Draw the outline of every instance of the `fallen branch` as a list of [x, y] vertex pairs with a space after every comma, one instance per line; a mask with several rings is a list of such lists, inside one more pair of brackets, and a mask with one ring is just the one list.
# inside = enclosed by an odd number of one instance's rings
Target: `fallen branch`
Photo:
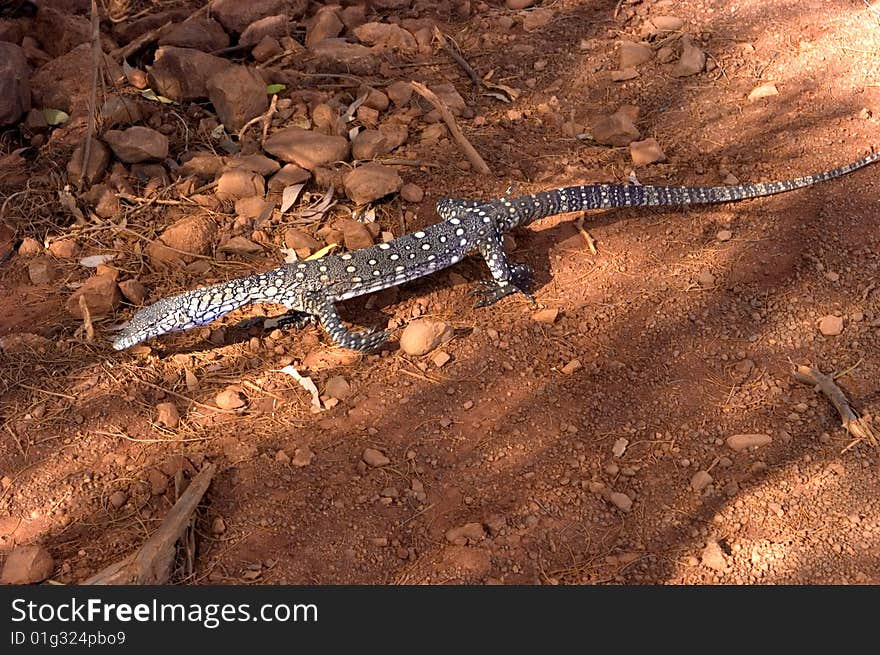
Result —
[[440, 114], [460, 148], [472, 165], [481, 173], [491, 175], [491, 171], [488, 166], [461, 131], [450, 111], [434, 92], [430, 90], [424, 85], [418, 82], [410, 82], [413, 89], [432, 104]]
[[92, 65], [92, 78], [90, 84], [88, 107], [88, 125], [82, 153], [82, 173], [78, 182], [78, 187], [81, 188], [90, 186], [91, 180], [88, 175], [92, 143], [96, 128], [97, 94], [97, 84], [100, 73], [101, 61], [100, 25], [96, 0], [91, 0], [91, 43]]
[[257, 123], [262, 123], [262, 131], [261, 144], [265, 141], [272, 116], [273, 116], [276, 110], [277, 100], [277, 94], [273, 94], [269, 107], [265, 113], [250, 120], [240, 129], [237, 135], [238, 140], [240, 143], [249, 127]]
[[162, 35], [173, 23], [173, 21], [169, 21], [160, 26], [143, 34], [127, 44], [112, 51], [110, 54], [115, 60], [121, 60], [126, 59], [139, 50], [149, 44], [159, 39]]
[[109, 566], [80, 584], [88, 585], [164, 584], [168, 581], [175, 556], [177, 541], [184, 536], [198, 505], [208, 488], [216, 471], [215, 464], [209, 464], [193, 478], [189, 486], [172, 508], [160, 527], [143, 545], [138, 551], [120, 561]]
[[482, 79], [464, 58], [459, 51], [454, 43], [450, 43], [450, 41], [435, 24], [433, 30], [433, 34], [444, 49], [464, 71], [473, 82], [478, 90], [484, 88], [484, 84]]
[[793, 377], [800, 383], [813, 386], [815, 391], [823, 393], [836, 408], [841, 418], [843, 427], [856, 438], [844, 450], [848, 450], [861, 441], [868, 441], [871, 445], [877, 447], [878, 441], [869, 422], [853, 410], [843, 392], [836, 384], [832, 377], [825, 375], [815, 368], [802, 365], [797, 367]]

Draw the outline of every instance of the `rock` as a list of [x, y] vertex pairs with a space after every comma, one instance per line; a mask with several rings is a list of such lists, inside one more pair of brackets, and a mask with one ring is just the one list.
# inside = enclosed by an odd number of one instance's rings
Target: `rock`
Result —
[[31, 237], [25, 237], [20, 245], [18, 249], [18, 254], [23, 257], [32, 257], [40, 254], [44, 251], [42, 245], [35, 239]]
[[700, 286], [705, 289], [712, 288], [715, 284], [715, 276], [707, 269], [703, 269], [699, 271], [695, 279]]
[[398, 25], [378, 22], [368, 22], [357, 27], [352, 31], [360, 42], [373, 46], [406, 52], [418, 51], [418, 44], [412, 34]]
[[376, 449], [370, 448], [366, 448], [362, 455], [362, 459], [367, 465], [375, 468], [382, 467], [390, 464], [390, 459], [382, 452]]
[[232, 200], [257, 196], [262, 197], [265, 193], [265, 181], [262, 175], [241, 169], [233, 169], [225, 172], [218, 178], [215, 192], [218, 198], [225, 200]]
[[159, 238], [148, 246], [147, 253], [151, 259], [161, 263], [182, 265], [194, 259], [190, 255], [206, 255], [210, 253], [216, 234], [216, 225], [209, 218], [198, 216], [191, 216], [177, 221], [166, 229]]
[[[73, 117], [86, 118], [91, 77], [91, 66], [82, 64], [92, 61], [91, 44], [84, 43], [66, 54], [49, 61], [38, 69], [30, 78], [32, 101], [33, 106], [63, 110]], [[119, 66], [110, 56], [105, 54], [103, 64], [111, 79], [116, 80], [123, 76]]]
[[283, 450], [279, 449], [276, 453], [274, 459], [277, 462], [283, 464], [288, 464], [291, 459], [289, 455]]
[[315, 59], [315, 66], [320, 69], [364, 75], [371, 74], [377, 67], [377, 61], [372, 49], [361, 44], [349, 43], [340, 38], [328, 38], [317, 43], [310, 49]]
[[310, 235], [297, 228], [288, 228], [284, 234], [284, 240], [286, 247], [295, 250], [305, 249], [311, 252], [315, 252], [321, 248], [322, 244]]
[[43, 285], [50, 284], [56, 281], [60, 275], [60, 271], [53, 260], [48, 257], [42, 256], [34, 259], [28, 262], [28, 275], [32, 284], [37, 285]]
[[274, 57], [281, 55], [284, 51], [278, 40], [275, 38], [267, 35], [262, 38], [254, 47], [251, 52], [252, 56], [257, 62], [261, 63], [265, 62]]
[[654, 137], [640, 141], [634, 141], [630, 143], [630, 147], [631, 157], [634, 165], [638, 166], [642, 166], [665, 161], [666, 157], [659, 144]]
[[227, 165], [228, 169], [240, 169], [257, 173], [263, 176], [271, 175], [279, 171], [281, 167], [276, 161], [261, 154], [251, 154], [234, 158], [229, 161]]
[[248, 221], [257, 219], [264, 215], [269, 216], [268, 212], [274, 207], [273, 203], [266, 200], [261, 196], [250, 196], [252, 197], [241, 198], [235, 201], [235, 212], [238, 217]]
[[157, 415], [157, 422], [170, 429], [176, 429], [179, 425], [180, 419], [180, 415], [176, 405], [172, 402], [159, 403], [156, 407]]
[[180, 175], [184, 177], [189, 176], [195, 176], [207, 180], [212, 180], [224, 169], [224, 162], [223, 158], [213, 153], [203, 151], [194, 153], [188, 159], [181, 163], [177, 170]]
[[400, 338], [400, 348], [407, 354], [413, 356], [422, 356], [435, 349], [440, 345], [449, 341], [453, 335], [453, 328], [445, 322], [422, 318], [410, 322], [403, 331]]
[[844, 326], [844, 322], [842, 317], [831, 315], [827, 315], [819, 319], [818, 326], [820, 333], [825, 336], [836, 336], [842, 333]]
[[366, 92], [367, 93], [367, 97], [363, 104], [363, 106], [371, 108], [381, 112], [386, 110], [389, 107], [390, 103], [389, 97], [383, 92], [375, 88], [364, 85], [359, 88], [358, 93], [359, 96]]
[[424, 191], [418, 185], [411, 183], [406, 183], [401, 187], [400, 192], [401, 198], [408, 202], [414, 203], [418, 203], [422, 201], [424, 197]]
[[147, 67], [149, 83], [156, 93], [177, 101], [193, 100], [208, 97], [207, 82], [217, 73], [231, 65], [227, 60], [190, 48], [181, 48], [173, 46], [164, 46], [157, 49], [152, 66]]
[[333, 376], [327, 380], [324, 391], [325, 395], [342, 400], [350, 396], [351, 390], [349, 383], [343, 376]]
[[208, 96], [221, 121], [228, 131], [237, 132], [251, 119], [264, 113], [270, 105], [264, 80], [256, 70], [242, 66], [229, 66], [217, 72], [208, 79], [206, 86]]
[[593, 137], [597, 143], [612, 146], [625, 146], [639, 139], [641, 135], [634, 123], [630, 113], [621, 108], [614, 114], [600, 118], [593, 124]]
[[225, 410], [237, 410], [246, 407], [246, 399], [240, 386], [234, 385], [230, 385], [216, 395], [215, 402], [218, 408]]
[[729, 241], [732, 237], [732, 232], [729, 230], [719, 230], [716, 235], [716, 239], [721, 242]]
[[736, 434], [727, 438], [726, 442], [727, 446], [737, 452], [751, 448], [761, 447], [772, 443], [772, 437], [768, 434]]
[[229, 46], [230, 40], [228, 35], [219, 22], [207, 17], [194, 17], [173, 25], [161, 34], [158, 40], [158, 46], [173, 46], [185, 48], [190, 48], [206, 52], [216, 51]]
[[608, 497], [609, 501], [618, 509], [626, 513], [632, 510], [632, 499], [627, 495], [620, 492], [609, 492]]
[[69, 314], [78, 319], [83, 319], [83, 314], [79, 302], [80, 297], [84, 298], [91, 318], [101, 317], [111, 314], [121, 302], [122, 296], [119, 288], [112, 276], [104, 274], [91, 277], [69, 297], [66, 303], [66, 308]]
[[120, 290], [125, 298], [134, 305], [139, 306], [143, 305], [147, 295], [145, 286], [140, 281], [133, 279], [129, 279], [119, 283]]
[[278, 14], [261, 18], [249, 24], [239, 38], [239, 44], [245, 46], [258, 44], [264, 39], [268, 37], [278, 39], [288, 36], [290, 29], [290, 23], [287, 16], [283, 14]]
[[109, 130], [104, 135], [104, 139], [119, 159], [125, 163], [136, 163], [153, 160], [162, 160], [168, 156], [169, 142], [165, 135], [149, 127], [134, 126], [123, 130]]
[[727, 568], [727, 564], [725, 556], [719, 544], [715, 541], [708, 541], [702, 552], [701, 559], [702, 565], [720, 572], [724, 572]]
[[6, 558], [0, 577], [0, 584], [15, 585], [31, 584], [41, 582], [51, 576], [54, 570], [54, 559], [46, 548], [40, 545], [24, 545], [13, 548]]
[[[85, 174], [86, 181], [90, 183], [96, 181], [101, 178], [109, 165], [110, 157], [110, 151], [99, 139], [92, 139], [91, 144], [88, 163]], [[83, 144], [79, 144], [75, 149], [67, 165], [68, 181], [74, 184], [80, 184], [83, 174], [83, 159], [84, 155]]]
[[31, 107], [30, 70], [25, 55], [21, 47], [16, 44], [0, 41], [0, 126], [16, 124]]
[[311, 173], [295, 164], [285, 164], [275, 175], [270, 178], [268, 185], [269, 191], [282, 191], [285, 187], [307, 182], [311, 177]]
[[680, 77], [684, 77], [697, 74], [703, 71], [705, 67], [707, 57], [705, 53], [691, 42], [689, 38], [682, 38], [682, 52], [678, 62], [673, 68], [672, 72], [673, 76]]
[[581, 362], [577, 359], [573, 359], [563, 366], [561, 370], [565, 375], [570, 375], [581, 369], [583, 367]]
[[239, 0], [210, 0], [210, 13], [231, 33], [242, 34], [250, 24], [267, 16], [285, 15], [292, 19], [299, 18], [305, 14], [308, 4], [307, 0], [250, 0], [246, 3]]
[[43, 5], [38, 11], [34, 25], [34, 34], [48, 54], [54, 58], [61, 57], [80, 45], [90, 42], [91, 35], [90, 20], [84, 16], [77, 15], [48, 6]]
[[321, 41], [327, 38], [334, 38], [339, 36], [345, 28], [337, 13], [338, 8], [331, 5], [320, 7], [311, 20], [307, 22], [307, 28], [305, 42], [305, 46], [309, 48]]
[[70, 259], [76, 256], [78, 251], [76, 240], [72, 238], [66, 239], [58, 239], [51, 242], [48, 247], [49, 252], [56, 257], [63, 259]]
[[[433, 84], [430, 88], [447, 107], [453, 115], [460, 116], [464, 114], [467, 109], [467, 104], [454, 85], [445, 83], [443, 84]], [[438, 110], [432, 109], [428, 114], [429, 118], [432, 116], [438, 120], [441, 118]]]
[[651, 18], [650, 20], [654, 28], [660, 32], [671, 32], [680, 30], [684, 25], [684, 20], [673, 16], [660, 15]]
[[445, 536], [446, 540], [452, 544], [462, 546], [470, 544], [475, 544], [485, 539], [486, 535], [485, 531], [481, 523], [475, 522], [471, 522], [458, 527], [452, 528], [446, 531]]
[[156, 469], [149, 469], [147, 476], [147, 481], [149, 482], [151, 495], [156, 496], [162, 495], [167, 491], [168, 485], [168, 477], [160, 471]]
[[451, 359], [451, 355], [443, 350], [438, 350], [433, 352], [430, 356], [431, 360], [438, 369], [448, 363]]
[[765, 83], [754, 88], [748, 95], [748, 100], [753, 102], [760, 99], [775, 96], [779, 94], [777, 87], [772, 83]]
[[297, 448], [294, 452], [294, 455], [291, 462], [294, 466], [301, 468], [310, 465], [315, 457], [315, 453], [307, 446]]
[[263, 251], [262, 246], [242, 236], [234, 236], [224, 241], [219, 247], [219, 250], [224, 253], [240, 255], [251, 255], [259, 253]]
[[387, 94], [390, 100], [398, 107], [403, 107], [409, 104], [413, 93], [413, 87], [407, 82], [398, 80], [390, 84], [386, 89]]
[[556, 322], [559, 312], [558, 308], [546, 308], [537, 311], [532, 314], [532, 320], [542, 323], [548, 324], [552, 324]]
[[618, 53], [619, 59], [619, 69], [634, 68], [651, 60], [653, 56], [653, 51], [651, 47], [642, 43], [622, 42]]
[[639, 77], [638, 71], [634, 68], [630, 67], [622, 70], [611, 71], [610, 75], [611, 81], [618, 82], [627, 81]]
[[383, 132], [377, 129], [367, 129], [359, 132], [354, 139], [351, 146], [353, 159], [358, 160], [370, 160], [390, 152], [389, 141]]
[[351, 365], [359, 360], [361, 355], [356, 351], [340, 349], [332, 350], [311, 350], [304, 358], [302, 364], [303, 368], [311, 370], [317, 371]]
[[264, 150], [270, 154], [286, 162], [294, 163], [303, 168], [309, 170], [347, 159], [349, 152], [349, 143], [344, 137], [327, 135], [297, 127], [289, 127], [278, 131], [271, 134], [264, 144]]
[[505, 0], [505, 5], [508, 9], [513, 10], [519, 10], [526, 9], [534, 5], [538, 0]]
[[534, 31], [549, 24], [554, 16], [554, 11], [546, 8], [539, 8], [526, 13], [522, 21], [523, 29], [527, 32]]
[[713, 481], [713, 477], [706, 471], [700, 470], [693, 475], [690, 481], [690, 485], [693, 490], [697, 492], [701, 492], [707, 488]]
[[378, 199], [401, 189], [403, 182], [396, 170], [392, 168], [376, 162], [370, 162], [356, 168], [344, 176], [343, 183], [347, 196], [357, 204], [364, 204]]
[[123, 507], [129, 499], [129, 497], [127, 493], [121, 490], [119, 490], [112, 493], [109, 497], [109, 502], [115, 509], [119, 509]]
[[336, 226], [342, 231], [344, 243], [347, 250], [356, 250], [369, 247], [373, 245], [373, 235], [365, 224], [351, 219], [345, 219], [336, 222]]

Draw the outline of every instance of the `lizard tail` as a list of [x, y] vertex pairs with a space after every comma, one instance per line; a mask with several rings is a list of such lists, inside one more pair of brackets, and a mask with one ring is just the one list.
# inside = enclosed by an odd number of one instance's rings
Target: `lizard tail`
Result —
[[167, 333], [181, 331], [206, 324], [236, 309], [252, 303], [270, 301], [278, 289], [271, 287], [270, 274], [259, 274], [197, 289], [162, 299], [138, 311], [121, 331], [112, 344], [114, 349], [122, 350], [153, 337]]

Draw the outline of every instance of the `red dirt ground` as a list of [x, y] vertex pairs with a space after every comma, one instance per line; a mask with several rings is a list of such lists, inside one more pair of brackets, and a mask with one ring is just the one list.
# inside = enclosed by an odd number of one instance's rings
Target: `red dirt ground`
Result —
[[[220, 466], [198, 523], [199, 551], [191, 583], [671, 583], [880, 583], [880, 516], [877, 448], [852, 442], [826, 398], [792, 380], [793, 364], [810, 364], [832, 374], [855, 407], [875, 415], [880, 401], [879, 167], [873, 166], [836, 181], [772, 198], [707, 208], [632, 209], [595, 213], [585, 222], [599, 249], [591, 255], [569, 215], [548, 219], [516, 234], [512, 258], [536, 267], [538, 303], [561, 311], [555, 325], [536, 322], [522, 299], [508, 298], [488, 309], [473, 309], [466, 284], [487, 275], [478, 260], [407, 286], [383, 309], [366, 309], [364, 300], [346, 303], [346, 318], [365, 326], [422, 315], [446, 320], [457, 329], [443, 368], [390, 348], [378, 355], [338, 359], [311, 375], [319, 387], [333, 374], [347, 378], [353, 394], [331, 410], [310, 415], [307, 393], [275, 370], [331, 345], [317, 328], [251, 339], [242, 331], [171, 336], [152, 342], [149, 353], [113, 352], [103, 331], [89, 344], [63, 307], [69, 292], [34, 288], [19, 257], [0, 267], [0, 336], [33, 331], [56, 343], [45, 351], [3, 356], [0, 515], [0, 553], [19, 543], [43, 542], [56, 558], [56, 581], [74, 584], [139, 547], [174, 502], [173, 490], [150, 494], [180, 468], [188, 474], [210, 460]], [[625, 2], [617, 19], [613, 0], [552, 2], [553, 21], [534, 32], [496, 27], [500, 16], [521, 16], [496, 4], [474, 6], [471, 19], [446, 26], [477, 70], [524, 92], [511, 106], [481, 95], [440, 49], [424, 65], [398, 69], [415, 80], [453, 82], [476, 114], [460, 124], [496, 176], [468, 172], [453, 141], [423, 146], [411, 135], [408, 155], [437, 163], [440, 168], [404, 168], [401, 174], [427, 191], [406, 230], [436, 221], [433, 203], [443, 195], [495, 198], [514, 182], [522, 193], [575, 183], [625, 182], [632, 167], [628, 151], [563, 136], [563, 121], [585, 125], [627, 103], [640, 107], [639, 129], [660, 142], [669, 161], [636, 170], [641, 183], [720, 184], [730, 173], [743, 182], [785, 179], [855, 160], [878, 145], [880, 16], [859, 0]], [[645, 15], [680, 15], [715, 69], [682, 79], [656, 60], [640, 67], [640, 78], [611, 82], [619, 39], [636, 40]], [[242, 384], [250, 404], [244, 415], [210, 410], [215, 394], [228, 384]], [[195, 285], [193, 278], [164, 279], [140, 269], [153, 298]], [[773, 442], [753, 452], [733, 452], [724, 440], [739, 433], [768, 433]], [[184, 419], [172, 432], [154, 423], [157, 402], [176, 401]], [[90, 253], [122, 248], [107, 232], [77, 233]], [[396, 199], [379, 213], [382, 226], [399, 234], [403, 206]], [[467, 543], [449, 543], [447, 530], [470, 523], [486, 526]], [[829, 313], [844, 317], [843, 334], [824, 338], [816, 322]], [[391, 464], [371, 469], [360, 460], [368, 446], [385, 452]], [[770, 80], [780, 95], [749, 103], [748, 91]], [[709, 470], [714, 482], [700, 494], [689, 485], [698, 470]], [[289, 458], [305, 446], [315, 453], [311, 464], [295, 467]], [[608, 502], [609, 492], [625, 493], [633, 503], [628, 513]], [[277, 262], [262, 258], [232, 272], [267, 270]], [[171, 211], [155, 213], [156, 230], [180, 216]], [[108, 500], [118, 490], [128, 499], [117, 509]], [[583, 366], [569, 375], [561, 369], [576, 358]], [[628, 441], [621, 457], [611, 451], [620, 438]], [[199, 380], [196, 388], [186, 386], [186, 370]], [[229, 327], [245, 313], [222, 320]]]

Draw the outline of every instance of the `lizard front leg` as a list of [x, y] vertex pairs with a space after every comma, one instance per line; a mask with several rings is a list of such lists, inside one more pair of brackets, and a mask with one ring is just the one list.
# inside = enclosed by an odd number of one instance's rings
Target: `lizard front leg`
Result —
[[349, 331], [343, 323], [333, 302], [327, 297], [322, 298], [314, 297], [308, 304], [307, 310], [315, 315], [332, 339], [340, 346], [357, 351], [368, 352], [375, 350], [387, 340], [390, 332], [370, 329], [356, 332]]
[[524, 295], [531, 305], [535, 304], [534, 298], [528, 291], [532, 281], [533, 273], [531, 268], [523, 264], [510, 264], [504, 251], [501, 233], [493, 230], [484, 235], [479, 246], [479, 251], [486, 262], [493, 277], [493, 282], [483, 282], [471, 293], [480, 297], [475, 306], [482, 307], [490, 305], [507, 296], [518, 292]]

